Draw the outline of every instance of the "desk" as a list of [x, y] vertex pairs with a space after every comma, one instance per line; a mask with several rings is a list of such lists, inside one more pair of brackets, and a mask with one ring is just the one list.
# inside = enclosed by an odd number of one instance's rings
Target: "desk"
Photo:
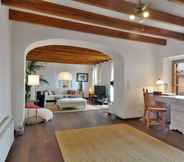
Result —
[[170, 130], [177, 130], [183, 133], [184, 133], [184, 96], [180, 96], [176, 95], [172, 96], [166, 96], [162, 95], [160, 96], [155, 96], [155, 100], [163, 102], [168, 104], [169, 106], [170, 104], [170, 116], [171, 114], [170, 120], [171, 118], [170, 126]]

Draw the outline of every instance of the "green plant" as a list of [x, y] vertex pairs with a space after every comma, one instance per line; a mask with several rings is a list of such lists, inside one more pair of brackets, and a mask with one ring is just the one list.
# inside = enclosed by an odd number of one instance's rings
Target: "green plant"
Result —
[[[29, 101], [31, 94], [31, 86], [30, 86], [26, 83], [28, 83], [28, 75], [35, 74], [37, 74], [38, 71], [46, 67], [44, 65], [40, 65], [39, 62], [35, 61], [27, 61], [26, 64], [26, 76], [25, 80], [26, 78], [25, 85], [25, 92], [26, 90], [25, 98], [26, 102]], [[43, 83], [45, 84], [49, 84], [49, 82], [45, 79], [41, 77], [40, 78], [40, 83], [43, 84]]]

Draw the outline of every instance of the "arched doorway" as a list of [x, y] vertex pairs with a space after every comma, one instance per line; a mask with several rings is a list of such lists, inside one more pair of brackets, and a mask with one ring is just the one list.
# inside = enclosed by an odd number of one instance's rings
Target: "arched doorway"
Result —
[[[114, 82], [113, 73], [113, 65], [111, 57], [99, 51], [86, 48], [64, 45], [46, 45], [48, 46], [43, 46], [32, 49], [26, 56], [27, 65], [26, 71], [27, 75], [26, 80], [26, 98], [30, 97], [30, 86], [27, 85], [28, 81], [27, 80], [30, 73], [39, 75], [41, 81], [35, 90], [41, 95], [40, 98], [36, 100], [36, 96], [35, 91], [32, 91], [32, 100], [39, 101], [37, 104], [42, 107], [49, 109], [54, 112], [67, 112], [84, 111], [102, 109], [108, 109], [109, 105], [113, 104], [113, 86], [112, 82]], [[66, 74], [71, 76], [69, 81], [58, 80], [60, 74]], [[84, 76], [84, 80], [79, 81], [78, 78], [79, 75]], [[76, 100], [76, 105], [72, 104]], [[81, 101], [84, 101], [83, 105]], [[80, 102], [81, 104], [77, 103]]]
[[[17, 77], [19, 77], [19, 81], [13, 83], [13, 101], [14, 107], [13, 111], [15, 122], [15, 128], [19, 128], [19, 127], [23, 126], [25, 115], [24, 109], [25, 101], [25, 86], [23, 86], [25, 82], [25, 75], [26, 55], [33, 49], [40, 47], [51, 45], [58, 45], [71, 46], [85, 48], [98, 51], [102, 53], [108, 54], [113, 60], [114, 64], [114, 80], [116, 81], [114, 85], [114, 92], [115, 90], [114, 99], [114, 103], [111, 107], [110, 110], [111, 110], [113, 114], [117, 115], [122, 118], [126, 118], [129, 117], [127, 113], [126, 115], [127, 104], [127, 100], [125, 84], [125, 72], [123, 55], [119, 54], [116, 50], [114, 50], [107, 46], [103, 45], [80, 40], [60, 39], [49, 39], [47, 40], [43, 40], [32, 43], [26, 47], [26, 42], [25, 45], [24, 52], [20, 55], [22, 49], [23, 52], [23, 47], [17, 51], [18, 58], [17, 56], [16, 60], [21, 63], [17, 65], [16, 65], [17, 70], [20, 70]], [[22, 70], [23, 68], [24, 72], [22, 74]]]

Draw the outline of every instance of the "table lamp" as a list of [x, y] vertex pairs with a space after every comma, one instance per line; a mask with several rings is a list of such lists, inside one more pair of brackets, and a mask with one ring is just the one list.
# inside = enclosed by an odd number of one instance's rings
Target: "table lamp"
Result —
[[156, 82], [157, 90], [153, 92], [155, 93], [153, 94], [161, 95], [164, 91], [164, 83], [165, 85], [164, 81], [163, 81], [159, 78]]
[[63, 81], [63, 88], [67, 88], [69, 83], [69, 81], [73, 80], [72, 79], [72, 74], [68, 72], [61, 72], [60, 74], [59, 72], [58, 79], [59, 80]]

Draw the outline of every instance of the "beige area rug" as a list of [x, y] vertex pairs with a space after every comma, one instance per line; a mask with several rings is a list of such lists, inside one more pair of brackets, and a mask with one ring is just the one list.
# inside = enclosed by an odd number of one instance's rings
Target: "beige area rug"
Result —
[[181, 151], [172, 146], [171, 146], [136, 129], [130, 126], [123, 124], [118, 124], [114, 125], [101, 127], [79, 129], [56, 132], [56, 137], [65, 162], [184, 162], [184, 152]]

